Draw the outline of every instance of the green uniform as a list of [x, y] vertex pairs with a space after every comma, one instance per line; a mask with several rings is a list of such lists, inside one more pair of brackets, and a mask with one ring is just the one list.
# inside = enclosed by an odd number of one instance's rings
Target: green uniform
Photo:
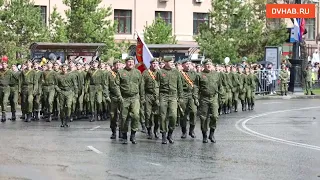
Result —
[[[50, 116], [51, 118], [51, 114], [53, 113], [53, 106], [55, 95], [56, 94], [55, 87], [57, 83], [57, 74], [55, 71], [51, 70], [47, 70], [43, 72], [42, 77], [42, 87], [43, 99], [43, 103], [42, 105], [46, 111], [45, 114]], [[49, 122], [51, 119], [50, 117]]]
[[242, 82], [240, 78], [240, 74], [235, 72], [232, 72], [231, 75], [232, 89], [232, 93], [233, 105], [236, 113], [238, 110], [237, 111], [238, 107], [238, 103], [239, 99], [240, 88], [242, 88], [242, 86], [241, 82]]
[[[53, 105], [53, 111], [55, 115], [59, 120], [60, 117], [60, 108], [59, 97], [59, 93], [57, 92], [55, 92], [55, 95]], [[53, 71], [57, 74], [55, 75], [59, 75], [61, 72], [58, 70], [59, 71], [55, 70]]]
[[218, 95], [219, 109], [219, 114], [225, 113], [226, 112], [224, 106], [225, 108], [225, 105], [227, 97], [227, 90], [226, 92], [227, 86], [227, 80], [224, 72], [219, 72], [221, 80], [221, 85], [219, 90], [221, 94]]
[[[111, 74], [107, 77], [109, 77], [109, 90], [111, 102], [109, 103], [110, 111], [110, 119], [111, 117], [110, 123], [110, 127], [112, 131], [112, 134], [111, 139], [116, 139], [116, 129], [119, 123], [119, 127], [121, 124], [121, 120], [119, 117], [120, 104], [119, 101], [120, 93], [120, 89], [114, 87], [116, 87], [115, 80], [116, 82], [116, 74], [114, 71], [110, 71], [109, 74]], [[119, 128], [119, 139], [122, 135], [120, 129], [122, 128]], [[117, 121], [119, 120], [120, 122]]]
[[86, 91], [89, 95], [90, 105], [90, 111], [92, 114], [91, 120], [89, 121], [95, 121], [95, 116], [99, 120], [100, 120], [102, 111], [102, 100], [103, 96], [105, 97], [109, 97], [108, 83], [107, 80], [109, 79], [105, 79], [105, 75], [101, 69], [91, 69], [87, 74], [85, 80]]
[[226, 86], [226, 104], [225, 102], [227, 110], [226, 111], [227, 113], [231, 113], [231, 109], [233, 104], [233, 95], [232, 91], [233, 87], [232, 78], [232, 74], [230, 73], [225, 73], [224, 76], [225, 74]]
[[306, 93], [308, 96], [309, 92], [313, 95], [312, 88], [313, 84], [312, 86], [312, 70], [310, 69], [308, 69], [304, 71], [304, 73], [306, 84]]
[[78, 119], [83, 111], [84, 95], [85, 88], [84, 90], [85, 84], [85, 79], [86, 73], [84, 71], [78, 70], [77, 69], [78, 79], [77, 77], [78, 82], [77, 80], [78, 86], [78, 96], [76, 100], [76, 105], [77, 113]]
[[62, 124], [62, 125], [66, 126], [69, 121], [70, 121], [72, 109], [72, 105], [74, 96], [74, 89], [77, 89], [78, 85], [77, 84], [76, 78], [70, 73], [62, 74], [64, 73], [59, 73], [57, 77], [57, 81], [56, 90], [58, 94], [60, 106], [60, 116]]
[[27, 119], [26, 121], [30, 122], [31, 120], [31, 114], [33, 111], [33, 102], [34, 96], [38, 93], [38, 89], [37, 84], [38, 86], [38, 80], [36, 71], [32, 69], [28, 70], [26, 70], [22, 71], [20, 75], [21, 83], [21, 106], [23, 117], [26, 113], [27, 115]]
[[248, 73], [244, 74], [246, 75], [246, 86], [245, 84], [246, 92], [245, 101], [248, 106], [248, 110], [251, 110], [251, 106], [252, 102], [251, 103], [252, 97], [252, 86], [255, 85], [251, 83], [253, 83], [251, 79], [250, 78], [250, 74], [246, 74]]
[[39, 114], [41, 103], [42, 87], [42, 80], [41, 82], [42, 76], [42, 71], [38, 70], [35, 70], [35, 74], [36, 82], [38, 83], [37, 87], [38, 87], [36, 92], [35, 93], [33, 101], [33, 108], [34, 118], [37, 120], [39, 120]]
[[10, 85], [10, 79], [12, 78], [13, 74], [11, 70], [9, 69], [5, 70], [1, 69], [3, 70], [0, 70], [0, 102], [2, 114], [2, 118], [1, 120], [2, 122], [6, 121], [6, 115], [8, 100], [10, 93], [10, 88], [9, 83]]
[[193, 71], [183, 71], [181, 72], [183, 91], [183, 103], [181, 103], [181, 107], [183, 114], [183, 115], [180, 119], [180, 124], [182, 132], [182, 138], [186, 138], [186, 134], [187, 128], [186, 130], [188, 115], [189, 117], [190, 126], [189, 129], [189, 135], [195, 139], [194, 130], [196, 122], [197, 108], [197, 107], [195, 103], [195, 99], [194, 90], [194, 83], [197, 76], [197, 73]]
[[16, 120], [16, 111], [18, 103], [20, 88], [20, 73], [19, 71], [17, 72], [13, 72], [13, 75], [11, 77], [9, 87], [10, 85], [10, 93], [9, 100], [11, 108], [12, 116], [11, 120]]
[[[108, 97], [103, 97], [102, 100], [102, 112], [101, 112], [102, 114], [101, 118], [104, 120], [108, 119], [107, 118], [106, 114], [108, 110], [109, 103], [111, 101], [109, 96], [109, 99], [106, 98]], [[110, 78], [107, 76], [110, 76], [109, 72], [105, 70], [101, 69], [102, 72], [104, 76], [104, 80], [105, 78], [108, 82]], [[109, 85], [107, 81], [108, 87]], [[107, 102], [108, 99], [109, 102]]]
[[121, 107], [120, 111], [121, 115], [121, 131], [123, 135], [123, 138], [126, 139], [129, 125], [129, 116], [131, 120], [131, 132], [134, 137], [135, 133], [138, 129], [140, 109], [140, 102], [143, 106], [145, 101], [144, 98], [144, 85], [142, 76], [139, 70], [135, 69], [127, 70], [129, 69], [122, 69], [124, 70], [119, 70], [116, 77], [116, 81], [115, 81], [118, 88], [120, 89], [121, 95], [120, 99]]
[[145, 125], [147, 129], [148, 133], [148, 138], [151, 139], [151, 128], [154, 127], [153, 131], [154, 131], [156, 137], [159, 126], [159, 88], [158, 84], [156, 80], [156, 71], [153, 71], [149, 69], [144, 71], [142, 75], [144, 80], [145, 100], [145, 106], [142, 106], [144, 110], [145, 111], [141, 113], [144, 114], [145, 120]]
[[72, 71], [68, 74], [73, 75], [71, 76], [75, 79], [73, 80], [76, 81], [78, 85], [76, 89], [75, 87], [73, 90], [73, 94], [74, 96], [72, 102], [72, 109], [71, 107], [72, 111], [71, 109], [72, 116], [71, 117], [71, 121], [73, 121], [73, 117], [75, 117], [77, 101], [78, 97], [79, 89], [81, 89], [80, 84], [78, 84], [79, 82], [79, 72], [75, 70], [73, 71]]
[[250, 85], [251, 84], [249, 88], [250, 94], [250, 100], [249, 98], [250, 104], [248, 104], [249, 108], [249, 110], [253, 110], [255, 102], [255, 92], [258, 84], [259, 88], [261, 86], [258, 76], [255, 74], [250, 73], [248, 76], [248, 81], [250, 81]]
[[199, 74], [196, 79], [195, 86], [195, 98], [200, 100], [200, 107], [199, 112], [201, 124], [201, 129], [203, 136], [203, 142], [207, 142], [207, 132], [209, 127], [210, 129], [210, 134], [209, 139], [213, 142], [214, 142], [213, 137], [214, 132], [216, 128], [218, 119], [218, 111], [219, 107], [218, 100], [218, 96], [220, 93], [219, 91], [221, 90], [220, 86], [222, 86], [221, 80], [223, 79], [220, 76], [221, 74], [217, 72], [212, 72], [204, 70], [203, 72], [199, 73]]
[[[90, 96], [89, 92], [87, 92], [88, 86], [86, 83], [84, 86], [84, 94], [83, 98], [84, 96], [83, 100], [84, 108], [83, 106], [86, 115], [88, 115], [88, 114], [91, 110], [90, 104], [90, 100], [89, 96]], [[84, 71], [84, 74], [85, 78], [86, 78], [89, 71]]]
[[247, 75], [243, 73], [241, 74], [240, 75], [240, 85], [239, 98], [241, 101], [242, 107], [242, 111], [246, 111], [246, 98], [247, 88], [248, 90], [247, 85]]
[[282, 95], [287, 93], [288, 87], [289, 73], [285, 70], [281, 70], [279, 74], [280, 84], [280, 90]]

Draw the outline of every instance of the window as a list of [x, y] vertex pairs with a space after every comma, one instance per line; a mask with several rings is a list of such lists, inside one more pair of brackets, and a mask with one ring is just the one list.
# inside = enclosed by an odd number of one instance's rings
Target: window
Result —
[[117, 31], [118, 34], [131, 34], [132, 28], [132, 11], [130, 10], [119, 10], [115, 9], [114, 12], [114, 20], [117, 21], [118, 24]]
[[156, 11], [155, 14], [155, 18], [158, 18], [160, 15], [160, 19], [161, 18], [169, 25], [173, 24], [172, 23], [172, 12], [170, 11]]
[[195, 35], [199, 33], [199, 29], [201, 24], [205, 23], [209, 24], [209, 15], [206, 13], [193, 13], [193, 34]]
[[42, 18], [42, 22], [45, 24], [47, 24], [47, 6], [35, 6], [36, 8], [40, 8], [40, 13]]
[[315, 40], [315, 19], [305, 19], [305, 27], [307, 31], [307, 34], [305, 34], [306, 40]]

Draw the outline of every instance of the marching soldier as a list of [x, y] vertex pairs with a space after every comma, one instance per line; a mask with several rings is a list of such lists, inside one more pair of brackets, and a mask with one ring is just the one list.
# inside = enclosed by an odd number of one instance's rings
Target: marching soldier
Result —
[[144, 71], [142, 75], [144, 80], [145, 100], [146, 102], [144, 107], [145, 121], [147, 132], [148, 139], [152, 139], [152, 132], [151, 128], [154, 127], [153, 132], [156, 139], [158, 138], [159, 118], [159, 89], [158, 84], [156, 80], [156, 74], [159, 64], [158, 65], [158, 60], [154, 57], [150, 62], [151, 64], [149, 69]]
[[57, 73], [52, 69], [53, 67], [53, 65], [51, 61], [48, 61], [46, 65], [46, 70], [43, 71], [42, 78], [42, 86], [43, 98], [43, 102], [42, 106], [44, 107], [45, 111], [44, 113], [45, 117], [48, 117], [47, 123], [52, 121], [52, 117], [54, 100], [56, 94], [55, 87], [57, 84]]
[[11, 70], [8, 67], [7, 61], [2, 60], [1, 64], [2, 66], [2, 68], [0, 70], [0, 102], [2, 114], [1, 122], [5, 122], [6, 120], [6, 116], [8, 100], [10, 93], [10, 88], [9, 83], [10, 85], [10, 79], [12, 79], [13, 74]]
[[224, 68], [221, 66], [217, 65], [216, 67], [217, 69], [216, 71], [220, 74], [221, 82], [221, 86], [219, 86], [220, 90], [219, 89], [220, 94], [218, 95], [219, 107], [219, 115], [224, 114], [226, 114], [226, 109], [225, 105], [227, 97], [227, 91], [226, 93], [227, 85], [227, 80], [225, 75]]
[[[91, 105], [90, 100], [89, 96], [90, 96], [89, 92], [86, 92], [86, 90], [88, 87], [87, 88], [85, 84], [84, 87], [84, 101], [83, 99], [84, 105], [84, 110], [83, 114], [86, 119], [89, 114], [91, 110], [90, 103]], [[88, 72], [89, 74], [90, 69], [90, 65], [87, 63], [85, 63], [84, 68], [84, 74], [86, 79]]]
[[195, 71], [192, 71], [192, 65], [191, 60], [187, 60], [189, 59], [183, 61], [183, 70], [180, 71], [182, 76], [183, 94], [183, 104], [182, 102], [181, 107], [183, 114], [181, 115], [184, 115], [180, 118], [180, 122], [182, 133], [182, 134], [181, 138], [185, 139], [187, 135], [187, 119], [189, 115], [190, 121], [189, 134], [192, 138], [196, 138], [194, 131], [196, 122], [197, 106], [199, 106], [198, 101], [195, 101], [194, 90], [193, 91], [194, 85], [194, 83], [197, 75]]
[[261, 85], [257, 75], [255, 73], [253, 69], [250, 69], [250, 73], [248, 79], [250, 82], [251, 80], [251, 87], [250, 85], [251, 94], [251, 98], [250, 100], [251, 104], [249, 106], [249, 110], [254, 110], [255, 100], [255, 93], [257, 85], [261, 88]]
[[75, 78], [75, 82], [76, 80], [78, 86], [76, 90], [76, 88], [74, 88], [73, 93], [74, 95], [72, 103], [72, 109], [70, 119], [70, 123], [71, 121], [72, 123], [73, 119], [77, 119], [76, 108], [78, 96], [79, 89], [81, 88], [78, 83], [79, 83], [79, 74], [76, 67], [75, 63], [72, 61], [70, 61], [69, 64], [69, 69], [70, 73], [68, 74], [72, 75], [73, 78]]
[[[21, 103], [22, 115], [22, 119], [25, 119], [25, 122], [30, 122], [32, 117], [33, 107], [33, 100], [35, 95], [37, 95], [38, 91], [38, 82], [37, 75], [35, 71], [32, 67], [32, 61], [30, 60], [26, 62], [26, 69], [22, 71], [20, 75], [21, 83]], [[25, 115], [27, 115], [27, 118], [25, 118]]]
[[42, 71], [39, 70], [39, 65], [38, 63], [34, 61], [33, 63], [33, 67], [35, 72], [35, 76], [37, 84], [37, 89], [34, 96], [33, 103], [33, 116], [34, 120], [38, 121], [40, 120], [39, 115], [40, 108], [41, 104], [41, 99], [42, 89], [41, 85]]
[[241, 102], [242, 106], [242, 111], [246, 111], [246, 98], [247, 82], [247, 78], [246, 74], [243, 73], [243, 69], [242, 67], [238, 67], [238, 71], [240, 75], [239, 79], [240, 83], [239, 98]]
[[250, 80], [250, 68], [246, 67], [245, 70], [244, 74], [246, 75], [246, 87], [245, 85], [246, 91], [246, 97], [245, 99], [247, 100], [245, 100], [247, 104], [248, 108], [246, 109], [250, 110], [251, 110], [252, 101], [251, 103], [252, 97], [252, 86], [256, 84], [256, 82], [255, 84], [251, 78]]
[[[55, 94], [53, 106], [53, 111], [56, 118], [58, 118], [59, 121], [60, 115], [60, 108], [58, 92], [55, 92]], [[60, 68], [60, 66], [58, 62], [56, 60], [53, 65], [53, 69], [56, 74], [60, 74], [61, 73]]]
[[[174, 143], [172, 136], [177, 120], [177, 115], [178, 103], [181, 104], [183, 103], [183, 93], [182, 82], [180, 74], [178, 70], [171, 67], [174, 67], [173, 58], [171, 57], [164, 57], [165, 65], [162, 69], [157, 72], [156, 78], [158, 82], [159, 86], [159, 91], [160, 113], [160, 130], [162, 134], [162, 144], [167, 144], [167, 138], [170, 143]], [[169, 124], [167, 124], [167, 116], [168, 118]], [[168, 131], [168, 136], [167, 134]]]
[[138, 128], [140, 109], [140, 102], [142, 106], [145, 104], [144, 93], [144, 85], [142, 76], [139, 70], [135, 69], [134, 60], [133, 56], [126, 58], [125, 69], [118, 71], [116, 79], [116, 83], [120, 91], [121, 95], [119, 98], [119, 102], [121, 105], [121, 130], [122, 134], [123, 144], [127, 144], [127, 137], [129, 122], [129, 116], [131, 120], [131, 130], [130, 141], [134, 144], [136, 144], [136, 140], [135, 135]]
[[[181, 118], [184, 116], [184, 113], [181, 107], [181, 104], [178, 103], [177, 116], [177, 118], [176, 127], [180, 126], [180, 122]], [[182, 65], [180, 61], [178, 61], [177, 63], [176, 61], [174, 68], [176, 68], [179, 72], [183, 71], [183, 69]], [[180, 72], [179, 75], [181, 75]]]
[[82, 65], [81, 63], [77, 63], [76, 65], [77, 71], [76, 69], [77, 74], [78, 92], [78, 96], [76, 100], [77, 100], [76, 107], [76, 117], [81, 119], [84, 114], [83, 113], [84, 94], [85, 78], [85, 73], [82, 69]]
[[[203, 143], [208, 143], [208, 138], [207, 133], [209, 127], [210, 131], [209, 137], [210, 141], [214, 143], [216, 142], [214, 135], [217, 124], [218, 118], [218, 111], [219, 107], [218, 100], [218, 95], [220, 94], [221, 78], [219, 72], [213, 72], [213, 66], [211, 60], [205, 60], [204, 65], [204, 70], [198, 74], [195, 83], [195, 99], [197, 102], [200, 98], [200, 107], [199, 111], [201, 124], [201, 129], [203, 136]], [[198, 102], [195, 103], [198, 104]]]
[[233, 103], [233, 95], [232, 91], [233, 87], [232, 78], [231, 70], [230, 66], [227, 65], [226, 68], [226, 72], [224, 73], [226, 82], [226, 95], [227, 93], [226, 98], [226, 103], [225, 101], [226, 110], [226, 114], [232, 113], [231, 112], [231, 111]]
[[232, 90], [232, 94], [233, 104], [235, 112], [238, 112], [238, 107], [239, 95], [240, 89], [242, 86], [240, 80], [240, 75], [237, 71], [237, 69], [234, 65], [232, 68], [231, 77], [232, 86], [233, 86]]
[[16, 112], [18, 104], [19, 95], [20, 89], [20, 73], [16, 65], [12, 65], [12, 73], [13, 73], [11, 77], [9, 87], [10, 85], [10, 94], [9, 99], [11, 110], [12, 115], [11, 120], [14, 121], [16, 120]]
[[58, 74], [56, 89], [58, 93], [59, 100], [60, 106], [60, 111], [61, 127], [69, 127], [68, 122], [70, 122], [71, 118], [72, 106], [74, 95], [74, 89], [77, 89], [77, 82], [73, 75], [69, 72], [68, 71], [68, 65], [64, 64], [63, 66], [62, 64], [62, 69], [61, 73]]
[[[282, 95], [287, 95], [288, 86], [289, 74], [286, 69], [286, 65], [282, 65], [282, 68], [279, 75], [280, 83], [281, 86], [280, 87], [281, 95], [284, 96]], [[308, 95], [308, 90], [307, 93]], [[311, 78], [311, 75], [310, 76]]]

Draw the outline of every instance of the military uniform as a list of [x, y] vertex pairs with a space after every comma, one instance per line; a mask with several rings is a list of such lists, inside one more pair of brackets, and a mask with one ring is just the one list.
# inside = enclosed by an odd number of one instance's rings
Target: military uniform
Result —
[[240, 83], [239, 98], [241, 102], [242, 106], [242, 111], [246, 111], [246, 93], [248, 88], [247, 87], [247, 75], [243, 73], [240, 73], [240, 77], [239, 79]]
[[[119, 98], [121, 106], [121, 111], [120, 109], [121, 117], [120, 115], [121, 121], [121, 128], [123, 143], [126, 144], [127, 142], [127, 137], [129, 122], [129, 117], [131, 120], [131, 132], [130, 141], [134, 144], [136, 144], [135, 135], [138, 129], [140, 110], [140, 102], [143, 106], [145, 102], [144, 95], [144, 90], [143, 79], [141, 74], [139, 70], [135, 69], [136, 68], [130, 69], [124, 68], [123, 70], [119, 70], [116, 77], [116, 83], [121, 92], [121, 96]], [[134, 61], [133, 57], [128, 57], [125, 61]]]
[[57, 84], [57, 73], [53, 70], [45, 70], [47, 71], [43, 71], [42, 78], [42, 85], [43, 99], [43, 103], [42, 105], [46, 111], [44, 116], [48, 116], [48, 120], [46, 121], [51, 122], [52, 120], [52, 115], [53, 111], [54, 99], [56, 94], [55, 87]]
[[20, 89], [20, 80], [19, 75], [20, 77], [20, 72], [18, 71], [13, 73], [11, 77], [9, 85], [10, 87], [10, 94], [9, 99], [11, 110], [12, 115], [11, 120], [14, 121], [16, 120], [16, 112], [18, 104], [19, 95]]
[[[162, 144], [167, 144], [167, 138], [171, 144], [174, 142], [172, 136], [173, 131], [174, 131], [177, 119], [178, 102], [181, 104], [183, 100], [183, 90], [181, 77], [179, 71], [170, 67], [165, 67], [156, 73], [156, 78], [159, 85], [159, 91], [160, 113], [160, 130], [162, 134]], [[164, 57], [164, 61], [168, 62], [173, 61], [173, 57]], [[167, 125], [167, 118], [169, 122]], [[166, 136], [168, 131], [168, 136]]]
[[[199, 74], [196, 79], [195, 84], [195, 99], [200, 99], [200, 105], [199, 112], [201, 124], [201, 129], [203, 136], [203, 143], [207, 143], [208, 139], [207, 134], [208, 128], [210, 128], [210, 133], [209, 138], [211, 142], [215, 142], [214, 133], [217, 125], [218, 117], [218, 111], [219, 107], [218, 100], [218, 95], [220, 94], [219, 90], [221, 89], [220, 86], [222, 86], [221, 79], [221, 74], [217, 72], [210, 71], [205, 69], [205, 70], [200, 73]], [[206, 64], [212, 64], [211, 60], [207, 60], [203, 63]]]
[[[232, 94], [233, 106], [236, 113], [238, 110], [238, 108], [240, 88], [242, 88], [242, 86], [240, 78], [240, 74], [234, 71], [232, 71], [231, 74], [232, 90]], [[235, 67], [232, 68], [235, 69]]]
[[[187, 119], [189, 115], [190, 128], [189, 126], [189, 134], [192, 138], [196, 138], [194, 131], [195, 126], [196, 122], [197, 106], [199, 106], [199, 104], [195, 104], [195, 97], [193, 93], [194, 93], [194, 84], [197, 74], [197, 73], [191, 70], [188, 71], [184, 70], [181, 73], [183, 89], [183, 103], [181, 103], [182, 115], [183, 115], [180, 119], [180, 124], [182, 132], [182, 134], [181, 138], [186, 138], [187, 129]], [[188, 62], [190, 62], [190, 60], [184, 60], [182, 63], [184, 64]]]
[[[121, 126], [121, 119], [119, 117], [120, 104], [119, 99], [120, 101], [119, 97], [121, 96], [119, 88], [115, 88], [116, 84], [115, 83], [117, 74], [118, 73], [111, 70], [109, 73], [109, 90], [111, 102], [109, 103], [110, 117], [110, 127], [112, 131], [111, 139], [116, 139], [116, 130], [118, 126]], [[121, 127], [119, 129], [119, 138], [123, 137], [122, 136], [121, 131]], [[114, 64], [121, 62], [119, 61], [115, 61]]]
[[84, 90], [85, 84], [85, 77], [86, 75], [84, 71], [80, 70], [76, 70], [77, 74], [78, 92], [78, 96], [76, 100], [76, 114], [77, 118], [81, 118], [83, 114], [84, 95], [85, 89]]
[[37, 88], [38, 87], [35, 93], [33, 101], [33, 118], [38, 121], [39, 119], [40, 121], [39, 114], [39, 110], [40, 112], [42, 90], [42, 86], [41, 82], [42, 84], [41, 78], [42, 80], [42, 71], [41, 71], [38, 69], [33, 70], [35, 71], [35, 76], [37, 84]]
[[227, 90], [226, 92], [227, 87], [228, 83], [227, 85], [227, 80], [225, 74], [225, 72], [221, 71], [219, 72], [218, 72], [220, 76], [221, 80], [221, 86], [219, 86], [220, 89], [219, 90], [220, 94], [218, 95], [219, 107], [219, 115], [224, 114], [222, 113], [226, 114], [225, 104], [227, 99]]
[[253, 72], [248, 75], [248, 81], [250, 81], [250, 85], [251, 84], [249, 88], [250, 88], [249, 90], [251, 95], [250, 96], [250, 104], [248, 104], [248, 106], [249, 110], [253, 110], [254, 109], [255, 101], [255, 92], [258, 84], [259, 87], [261, 87], [261, 85], [257, 75]]
[[233, 97], [232, 88], [233, 90], [232, 76], [231, 72], [228, 72], [224, 73], [224, 74], [226, 82], [226, 100], [225, 104], [226, 108], [226, 114], [231, 113], [232, 105], [233, 107]]
[[312, 66], [308, 66], [308, 67], [304, 72], [305, 79], [306, 83], [306, 95], [308, 95], [310, 91], [311, 95], [315, 95], [314, 94], [312, 91], [312, 85], [313, 87], [312, 80], [312, 72], [313, 74], [311, 67]]
[[0, 72], [0, 102], [2, 114], [1, 122], [5, 122], [6, 120], [6, 116], [8, 100], [10, 93], [10, 88], [9, 83], [10, 85], [10, 79], [12, 79], [13, 74], [11, 70], [9, 69], [1, 69]]

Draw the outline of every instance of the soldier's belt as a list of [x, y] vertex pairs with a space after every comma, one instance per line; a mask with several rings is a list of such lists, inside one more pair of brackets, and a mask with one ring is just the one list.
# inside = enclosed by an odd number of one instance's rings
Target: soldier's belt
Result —
[[10, 85], [8, 84], [0, 84], [0, 87], [4, 88], [2, 87], [8, 87]]
[[165, 95], [177, 95], [177, 92], [175, 91], [171, 92], [173, 91], [167, 92], [161, 92], [160, 90], [160, 94]]
[[200, 96], [210, 97], [211, 96], [215, 96], [217, 93], [201, 92], [200, 91]]
[[22, 84], [23, 88], [25, 86], [33, 86], [35, 84], [31, 83], [29, 84]]
[[137, 93], [133, 94], [125, 93], [121, 93], [122, 97], [125, 98], [132, 98], [137, 97], [140, 95]]
[[63, 91], [73, 91], [73, 88], [66, 88], [68, 87], [61, 88], [61, 87], [59, 88]]
[[43, 87], [48, 86], [54, 86], [54, 83], [50, 84], [42, 84]]

